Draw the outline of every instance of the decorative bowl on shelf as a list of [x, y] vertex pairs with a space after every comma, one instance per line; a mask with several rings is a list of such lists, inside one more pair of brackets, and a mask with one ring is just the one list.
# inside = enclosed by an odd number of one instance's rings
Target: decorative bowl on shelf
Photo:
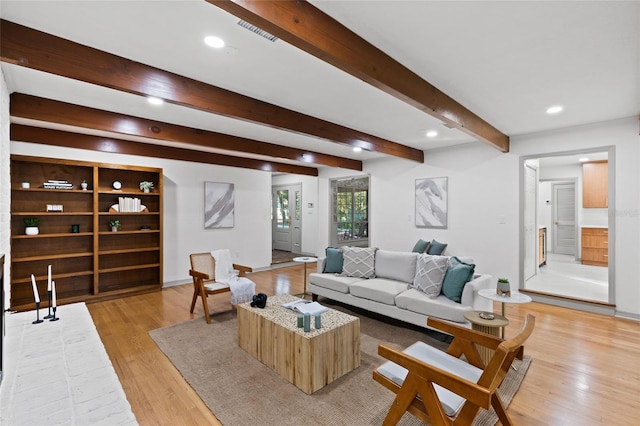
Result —
[[[110, 207], [109, 212], [112, 213], [119, 212], [119, 206], [118, 204], [114, 204]], [[138, 212], [148, 212], [148, 210], [146, 206], [142, 205], [140, 207], [140, 211]]]

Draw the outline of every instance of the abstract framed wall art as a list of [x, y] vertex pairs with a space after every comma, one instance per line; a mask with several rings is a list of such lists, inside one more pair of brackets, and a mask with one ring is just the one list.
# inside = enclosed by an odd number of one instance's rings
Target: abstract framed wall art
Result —
[[416, 179], [415, 184], [415, 226], [422, 228], [447, 228], [448, 204], [448, 177], [439, 177], [437, 178], [432, 178]]
[[230, 183], [209, 182], [205, 182], [204, 225], [205, 229], [225, 228], [230, 228], [234, 227], [234, 184]]

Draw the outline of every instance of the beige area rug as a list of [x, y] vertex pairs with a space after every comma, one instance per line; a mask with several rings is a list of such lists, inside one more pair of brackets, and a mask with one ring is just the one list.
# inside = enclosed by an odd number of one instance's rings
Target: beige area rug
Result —
[[[362, 315], [362, 311], [352, 312], [343, 306], [322, 302], [332, 307], [359, 316], [361, 320], [361, 366], [355, 370], [311, 395], [307, 395], [237, 346], [237, 323], [235, 311], [214, 316], [212, 324], [208, 326], [202, 318], [160, 329], [150, 331], [150, 335], [224, 426], [265, 425], [381, 425], [395, 395], [372, 380], [372, 370], [385, 361], [377, 355], [378, 344], [385, 341], [405, 348], [419, 339], [441, 349], [447, 349], [447, 336], [415, 327], [407, 327], [398, 323], [390, 324]], [[515, 360], [517, 371], [512, 369], [501, 386], [500, 395], [507, 405], [519, 387], [531, 361], [529, 356], [522, 361]], [[484, 410], [476, 420], [475, 425], [495, 425], [497, 418], [493, 412]], [[406, 412], [400, 424], [410, 426], [423, 424], [417, 419]]]

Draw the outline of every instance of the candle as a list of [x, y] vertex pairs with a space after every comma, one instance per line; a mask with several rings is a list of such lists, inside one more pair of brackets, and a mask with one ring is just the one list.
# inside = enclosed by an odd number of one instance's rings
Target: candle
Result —
[[52, 272], [51, 265], [48, 265], [48, 280], [47, 291], [52, 291]]
[[40, 301], [40, 300], [36, 283], [35, 278], [33, 274], [31, 274], [32, 285], [35, 301], [36, 304], [41, 302]]
[[52, 307], [55, 308], [56, 308], [56, 290], [55, 281], [52, 281]]

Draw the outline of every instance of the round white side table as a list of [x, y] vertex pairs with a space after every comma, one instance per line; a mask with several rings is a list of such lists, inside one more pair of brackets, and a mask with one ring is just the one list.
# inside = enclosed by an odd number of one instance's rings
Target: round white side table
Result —
[[[307, 286], [307, 264], [317, 262], [317, 258], [313, 257], [296, 257], [292, 259], [295, 262], [304, 264], [304, 278], [303, 293], [301, 293], [301, 294], [303, 298], [306, 296], [307, 292], [306, 288]], [[300, 294], [295, 295], [299, 297]]]
[[[523, 304], [531, 302], [533, 299], [529, 296], [518, 292], [511, 291], [511, 296], [501, 295], [497, 294], [496, 289], [482, 289], [477, 292], [482, 297], [493, 301], [500, 302], [502, 305], [501, 315], [506, 318], [505, 315], [505, 303], [518, 304]], [[504, 340], [504, 326], [501, 330], [501, 336]]]

